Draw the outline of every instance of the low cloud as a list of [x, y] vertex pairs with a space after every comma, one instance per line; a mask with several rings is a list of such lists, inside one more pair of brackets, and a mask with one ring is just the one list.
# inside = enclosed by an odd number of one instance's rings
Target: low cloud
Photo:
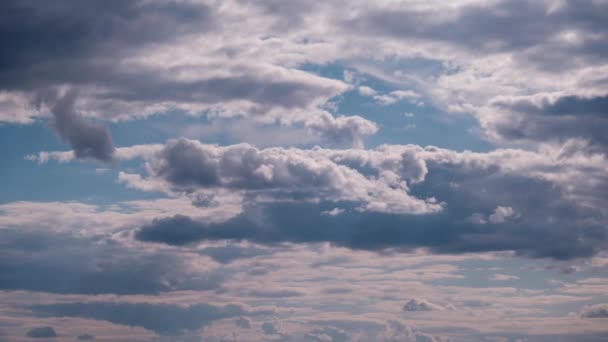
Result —
[[53, 338], [57, 337], [57, 335], [55, 331], [52, 327], [36, 327], [31, 329], [27, 332], [26, 336], [32, 338]]
[[230, 305], [218, 306], [207, 304], [194, 304], [186, 307], [170, 304], [129, 303], [123, 302], [88, 302], [86, 303], [70, 303], [38, 305], [30, 307], [37, 315], [48, 317], [77, 317], [107, 321], [112, 323], [130, 326], [141, 327], [162, 335], [179, 335], [187, 331], [195, 331], [205, 327], [214, 321], [223, 319], [251, 314], [256, 314], [256, 312], [250, 312], [241, 306], [237, 305]]

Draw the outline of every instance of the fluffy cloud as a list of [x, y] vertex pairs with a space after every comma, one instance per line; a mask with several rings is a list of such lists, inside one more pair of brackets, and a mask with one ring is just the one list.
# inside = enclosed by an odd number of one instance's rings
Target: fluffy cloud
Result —
[[[182, 245], [204, 240], [231, 239], [245, 239], [260, 243], [291, 242], [329, 242], [354, 248], [370, 249], [427, 247], [436, 251], [457, 252], [513, 250], [523, 255], [546, 256], [562, 259], [592, 255], [600, 250], [606, 235], [602, 222], [607, 220], [604, 207], [608, 199], [602, 189], [607, 186], [605, 175], [606, 159], [598, 154], [569, 153], [566, 146], [538, 151], [498, 150], [487, 153], [458, 152], [430, 147], [386, 145], [374, 150], [283, 149], [275, 148], [260, 150], [247, 145], [220, 147], [183, 139], [168, 142], [160, 152], [148, 160], [149, 179], [183, 191], [218, 188], [247, 193], [244, 199], [244, 212], [223, 223], [209, 224], [181, 215], [157, 219], [140, 229], [136, 236], [142, 240]], [[345, 211], [340, 215], [327, 215], [337, 204]], [[367, 226], [376, 226], [373, 236]], [[315, 230], [311, 226], [335, 228]], [[434, 198], [423, 202], [422, 198]]]
[[[149, 170], [152, 177], [167, 183], [173, 187], [187, 191], [218, 187], [244, 191], [287, 192], [291, 196], [299, 196], [337, 201], [349, 201], [361, 204], [361, 209], [382, 212], [398, 212], [419, 214], [441, 210], [440, 205], [431, 201], [418, 199], [408, 195], [406, 186], [393, 178], [368, 177], [354, 169], [335, 162], [321, 151], [316, 152], [292, 149], [272, 148], [261, 150], [245, 144], [223, 147], [211, 145], [204, 145], [196, 141], [182, 139], [169, 141], [164, 148], [150, 162]], [[424, 174], [421, 164], [407, 161], [399, 167], [409, 177], [415, 177], [418, 181]]]

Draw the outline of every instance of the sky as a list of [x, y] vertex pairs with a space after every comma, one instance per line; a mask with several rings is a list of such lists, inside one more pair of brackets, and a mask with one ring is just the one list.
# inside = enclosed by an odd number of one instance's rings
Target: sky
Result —
[[2, 0], [0, 10], [0, 341], [234, 342], [271, 341], [491, 342], [608, 341], [608, 35], [608, 1], [604, 0], [338, 0], [316, 1], [274, 0], [62, 0], [58, 1]]

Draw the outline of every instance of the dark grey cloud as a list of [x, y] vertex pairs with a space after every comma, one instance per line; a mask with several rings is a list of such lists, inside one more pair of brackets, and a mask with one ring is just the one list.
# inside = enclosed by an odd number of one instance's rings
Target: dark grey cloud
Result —
[[239, 317], [235, 318], [235, 325], [240, 328], [245, 329], [250, 329], [251, 327], [251, 321], [249, 318], [243, 317]]
[[81, 341], [90, 340], [94, 340], [95, 338], [95, 336], [88, 334], [82, 334], [77, 336], [77, 340], [83, 340]]
[[416, 299], [411, 299], [403, 305], [402, 310], [405, 312], [411, 312], [430, 311], [441, 310], [442, 308], [438, 305], [432, 303], [424, 299]]
[[274, 335], [279, 333], [279, 331], [275, 325], [273, 323], [269, 322], [264, 322], [261, 326], [263, 332], [267, 335]]
[[493, 105], [511, 114], [511, 120], [504, 118], [489, 128], [497, 133], [501, 137], [510, 141], [517, 140], [548, 141], [563, 142], [568, 139], [576, 138], [589, 141], [591, 145], [604, 151], [608, 150], [608, 135], [604, 132], [608, 131], [608, 96], [598, 96], [586, 97], [570, 95], [551, 98], [547, 96], [538, 98], [520, 98], [496, 100]]
[[184, 277], [185, 263], [179, 256], [168, 253], [155, 253], [126, 248], [115, 241], [102, 237], [82, 238], [63, 233], [55, 233], [22, 229], [3, 229], [0, 244], [0, 290], [25, 290], [58, 293], [99, 294], [104, 293], [125, 294], [155, 294], [176, 289], [211, 289], [219, 287], [226, 276], [219, 272], [203, 272]]
[[221, 263], [230, 263], [239, 259], [251, 259], [260, 256], [268, 255], [277, 251], [250, 246], [240, 246], [236, 244], [229, 244], [225, 246], [213, 247], [206, 247], [199, 251], [200, 254], [208, 256]]
[[187, 331], [195, 331], [205, 327], [214, 321], [244, 315], [257, 314], [261, 312], [249, 312], [241, 306], [232, 304], [221, 306], [206, 304], [194, 304], [186, 307], [170, 304], [161, 304], [114, 302], [88, 302], [86, 303], [70, 303], [37, 305], [30, 308], [35, 313], [41, 316], [58, 317], [79, 317], [106, 321], [117, 324], [140, 327], [153, 331], [161, 335], [179, 335]]
[[57, 337], [55, 330], [51, 327], [45, 326], [47, 327], [36, 327], [31, 329], [27, 332], [26, 336], [32, 338], [53, 338]]
[[[387, 36], [398, 39], [417, 39], [445, 43], [464, 48], [473, 53], [516, 52], [523, 63], [533, 63], [542, 69], [581, 65], [602, 62], [602, 56], [608, 53], [608, 48], [603, 41], [608, 30], [607, 3], [600, 1], [564, 1], [561, 6], [551, 10], [549, 2], [510, 1], [502, 0], [490, 6], [484, 3], [464, 5], [449, 13], [438, 13], [432, 10], [413, 10], [401, 7], [397, 8], [372, 9], [345, 20], [343, 24], [346, 30], [356, 29], [358, 33], [368, 36]], [[553, 37], [567, 30], [577, 31], [586, 37], [581, 44], [572, 45], [555, 43]], [[568, 60], [575, 56], [577, 60]]]
[[0, 88], [7, 90], [39, 89], [49, 86], [63, 83], [78, 84], [97, 82], [98, 77], [103, 80], [112, 68], [112, 64], [142, 46], [176, 39], [188, 34], [204, 32], [212, 28], [214, 24], [211, 9], [202, 4], [179, 3], [171, 1], [150, 2], [140, 1], [107, 1], [95, 0], [84, 3], [76, 0], [70, 0], [59, 3], [41, 3], [37, 1], [18, 1], [8, 0], [0, 4], [0, 38], [4, 52], [0, 60]]
[[[0, 90], [12, 92], [43, 111], [50, 108], [55, 117], [56, 127], [61, 137], [72, 145], [77, 157], [94, 158], [108, 162], [112, 149], [108, 132], [100, 126], [87, 122], [74, 113], [86, 111], [101, 119], [132, 118], [170, 110], [197, 113], [206, 111], [238, 113], [245, 115], [263, 115], [275, 109], [286, 110], [311, 109], [348, 88], [344, 83], [291, 69], [246, 61], [209, 66], [203, 61], [166, 67], [144, 62], [141, 57], [162, 46], [170, 49], [190, 38], [201, 38], [223, 26], [214, 9], [203, 3], [168, 1], [133, 1], [126, 3], [119, 1], [94, 1], [83, 3], [71, 0], [60, 3], [41, 4], [35, 1], [10, 1], [0, 3], [0, 39], [4, 53], [0, 59]], [[370, 122], [360, 120], [354, 125], [335, 125], [341, 136], [350, 134], [354, 142], [359, 142], [358, 133], [368, 134]], [[74, 89], [82, 100], [75, 103], [71, 96], [56, 101], [40, 95], [66, 88]], [[220, 51], [209, 51], [209, 58]], [[188, 80], [178, 75], [189, 74]], [[7, 121], [15, 116], [6, 114]]]
[[[537, 179], [502, 174], [493, 169], [478, 172], [430, 163], [426, 182], [412, 186], [412, 191], [418, 195], [432, 196], [447, 203], [442, 212], [426, 215], [404, 215], [361, 212], [353, 209], [352, 204], [344, 203], [340, 206], [349, 209], [343, 215], [333, 216], [321, 214], [336, 204], [330, 203], [296, 203], [248, 204], [241, 215], [222, 223], [212, 224], [201, 223], [186, 216], [176, 216], [156, 219], [137, 230], [135, 237], [141, 241], [158, 242], [173, 245], [185, 245], [207, 240], [246, 240], [261, 244], [329, 242], [336, 245], [365, 250], [407, 250], [424, 247], [440, 253], [457, 253], [513, 250], [520, 255], [566, 259], [590, 256], [605, 248], [607, 239], [602, 212], [578, 207], [575, 203], [569, 200], [551, 183]], [[482, 212], [489, 216], [500, 205], [512, 207], [514, 212], [519, 213], [517, 218], [506, 218], [499, 223], [481, 224], [471, 222], [470, 217], [473, 213]]]
[[595, 305], [591, 305], [583, 307], [580, 312], [580, 316], [584, 318], [608, 318], [608, 304], [599, 304]]
[[278, 290], [268, 289], [266, 290], [253, 290], [248, 293], [250, 295], [257, 298], [283, 298], [303, 296], [304, 294], [300, 292], [292, 290]]
[[73, 90], [66, 94], [57, 100], [51, 110], [54, 117], [54, 126], [61, 139], [69, 143], [73, 150], [76, 157], [82, 159], [95, 159], [104, 162], [111, 162], [115, 151], [109, 131], [107, 128], [99, 124], [89, 122], [75, 111], [74, 105], [77, 95]]

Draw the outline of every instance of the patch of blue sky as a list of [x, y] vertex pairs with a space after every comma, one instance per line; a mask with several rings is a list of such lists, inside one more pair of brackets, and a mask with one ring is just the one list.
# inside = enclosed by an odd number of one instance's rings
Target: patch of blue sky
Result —
[[[39, 164], [35, 161], [25, 159], [26, 155], [36, 154], [41, 151], [67, 151], [70, 147], [60, 141], [46, 121], [40, 121], [30, 125], [0, 125], [0, 153], [3, 159], [0, 166], [0, 176], [4, 181], [0, 194], [0, 203], [5, 203], [17, 201], [71, 201], [76, 200], [94, 204], [100, 204], [113, 203], [117, 201], [153, 198], [159, 197], [159, 193], [147, 193], [127, 188], [122, 184], [117, 184], [118, 167], [91, 161], [75, 161], [61, 164], [55, 161], [50, 161], [45, 164]], [[122, 163], [121, 167], [136, 167], [137, 163]], [[139, 130], [135, 130], [132, 134], [138, 134]]]
[[[406, 87], [402, 84], [381, 78], [376, 74], [355, 74], [356, 86], [366, 86], [375, 90], [378, 95], [384, 95], [397, 90], [410, 90], [418, 93], [422, 96], [414, 102], [407, 99], [399, 99], [390, 104], [382, 104], [372, 97], [360, 94], [356, 87], [331, 100], [336, 104], [335, 114], [358, 115], [377, 123], [380, 131], [375, 135], [367, 139], [367, 147], [373, 147], [383, 144], [417, 144], [423, 146], [431, 145], [460, 151], [467, 150], [479, 152], [485, 152], [495, 149], [494, 145], [482, 138], [478, 133], [478, 122], [470, 115], [446, 113], [429, 101], [420, 90], [416, 89], [415, 82], [407, 82], [411, 85]], [[414, 77], [434, 75], [444, 72], [450, 72], [442, 64], [436, 61], [422, 59], [388, 60], [383, 72], [399, 73], [405, 75], [410, 74]], [[328, 78], [343, 79], [345, 72], [353, 72], [353, 68], [338, 64], [326, 65], [303, 65], [302, 69]]]

